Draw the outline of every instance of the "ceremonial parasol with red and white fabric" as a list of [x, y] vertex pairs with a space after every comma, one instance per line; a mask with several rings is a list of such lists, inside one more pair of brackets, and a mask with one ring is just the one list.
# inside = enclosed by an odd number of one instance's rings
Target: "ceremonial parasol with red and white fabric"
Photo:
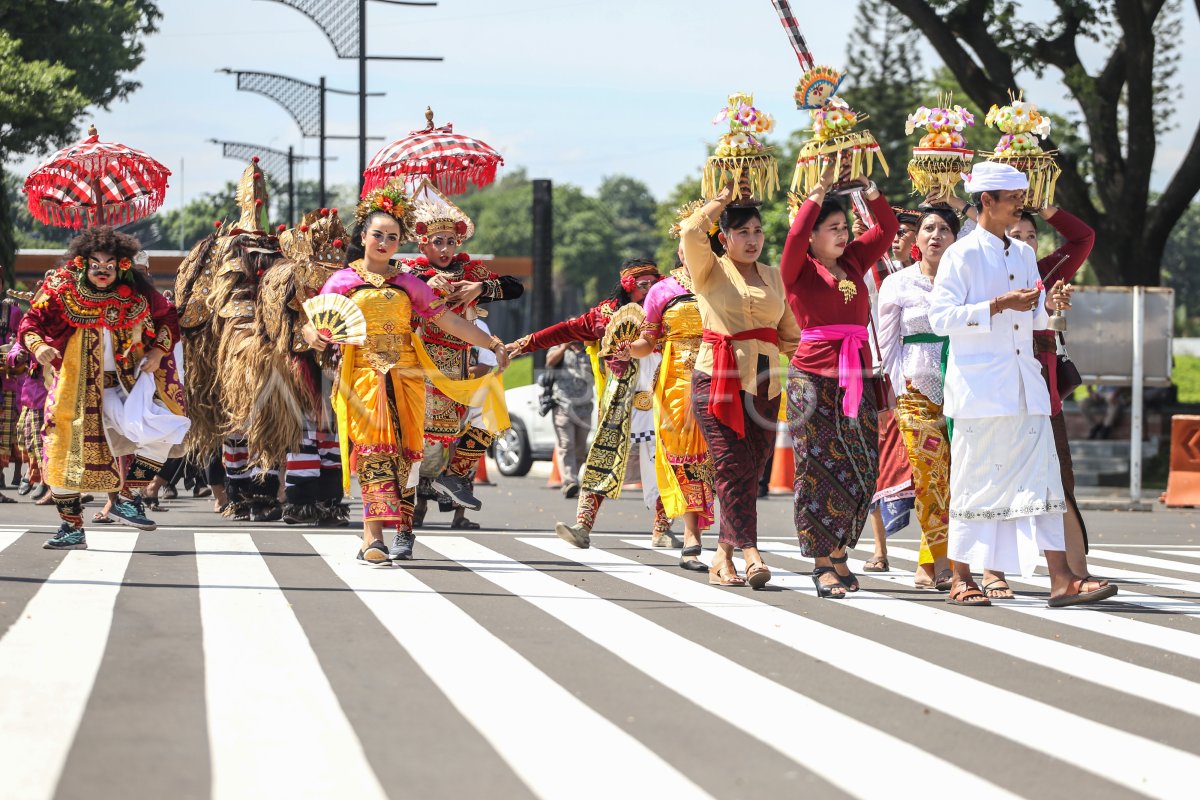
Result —
[[30, 213], [42, 223], [59, 227], [79, 228], [85, 225], [122, 225], [149, 216], [161, 206], [164, 201], [170, 170], [148, 155], [122, 144], [99, 141], [96, 128], [91, 126], [87, 138], [54, 154], [31, 172], [23, 183]]
[[415, 186], [426, 177], [442, 192], [448, 195], [459, 194], [466, 190], [469, 182], [481, 188], [495, 181], [497, 168], [504, 163], [501, 154], [486, 143], [468, 136], [453, 133], [453, 124], [435, 127], [432, 110], [426, 109], [427, 125], [425, 129], [416, 131], [386, 146], [375, 155], [364, 173], [363, 196], [387, 183], [394, 178], [402, 177], [407, 185]]

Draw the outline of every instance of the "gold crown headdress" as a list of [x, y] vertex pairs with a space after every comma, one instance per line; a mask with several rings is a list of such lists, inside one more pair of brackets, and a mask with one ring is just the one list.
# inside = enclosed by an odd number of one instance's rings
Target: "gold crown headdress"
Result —
[[410, 225], [409, 217], [411, 202], [404, 188], [403, 179], [395, 178], [383, 186], [368, 192], [363, 196], [356, 208], [355, 215], [355, 225], [362, 225], [373, 212], [384, 212], [396, 219], [400, 226], [401, 239], [407, 239]]
[[412, 200], [410, 214], [410, 240], [422, 244], [428, 243], [430, 237], [439, 233], [449, 233], [454, 235], [459, 246], [464, 243], [474, 234], [474, 225], [471, 219], [426, 178], [415, 191]]
[[974, 116], [962, 106], [951, 104], [953, 95], [939, 95], [936, 107], [919, 106], [906, 120], [906, 134], [910, 135], [919, 128], [924, 128], [926, 133], [914, 148], [908, 171], [915, 193], [924, 196], [936, 191], [937, 195], [946, 195], [952, 192], [964, 172], [968, 171], [974, 155], [973, 150], [967, 149], [964, 130], [974, 125]]
[[744, 178], [748, 180], [751, 194], [759, 200], [768, 198], [779, 189], [777, 162], [772, 148], [762, 143], [756, 136], [772, 131], [775, 123], [772, 116], [753, 106], [753, 95], [739, 92], [729, 96], [728, 103], [713, 120], [714, 124], [728, 123], [729, 130], [721, 136], [714, 153], [706, 160], [702, 180], [702, 196], [707, 200], [717, 196], [726, 182], [731, 180], [739, 184]]
[[1041, 209], [1053, 203], [1056, 184], [1061, 172], [1054, 158], [1056, 151], [1044, 151], [1039, 142], [1049, 136], [1051, 125], [1049, 117], [1039, 112], [1036, 105], [1023, 100], [1023, 93], [1014, 94], [1009, 90], [1009, 104], [1001, 107], [993, 104], [985, 118], [986, 125], [999, 129], [1003, 134], [994, 151], [986, 156], [987, 160], [1008, 164], [1024, 173], [1030, 182], [1025, 201], [1026, 208]]

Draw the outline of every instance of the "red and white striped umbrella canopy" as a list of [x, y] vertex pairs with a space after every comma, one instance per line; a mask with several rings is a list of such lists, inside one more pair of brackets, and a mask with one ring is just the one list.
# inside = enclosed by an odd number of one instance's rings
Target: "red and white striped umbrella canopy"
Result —
[[31, 214], [42, 223], [59, 227], [79, 228], [85, 225], [121, 225], [149, 216], [161, 206], [164, 201], [170, 170], [148, 155], [119, 143], [100, 142], [94, 125], [87, 138], [54, 154], [31, 172], [26, 179], [23, 187]]
[[427, 177], [439, 190], [448, 195], [459, 194], [467, 189], [468, 182], [481, 188], [495, 181], [497, 168], [504, 163], [501, 154], [489, 145], [477, 139], [454, 133], [452, 124], [434, 128], [431, 110], [426, 111], [428, 124], [425, 129], [413, 132], [381, 149], [373, 158], [364, 173], [363, 195], [385, 185], [394, 178], [402, 177], [408, 186], [414, 186]]

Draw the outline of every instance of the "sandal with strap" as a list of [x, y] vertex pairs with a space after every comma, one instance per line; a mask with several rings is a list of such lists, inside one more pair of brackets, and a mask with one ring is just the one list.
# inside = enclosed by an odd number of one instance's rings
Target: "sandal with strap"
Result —
[[[953, 585], [953, 571], [947, 568], [938, 573], [935, 577], [932, 587], [940, 592], [949, 592]], [[986, 591], [987, 586], [983, 587]]]
[[452, 521], [449, 528], [453, 529], [478, 530], [481, 528], [480, 524], [465, 517]]
[[745, 586], [746, 582], [737, 572], [731, 563], [727, 562], [719, 566], [715, 565], [708, 570], [709, 574], [709, 584], [727, 587], [738, 587]]
[[958, 582], [951, 589], [947, 601], [952, 604], [962, 606], [991, 606], [991, 601], [974, 583]]
[[755, 590], [760, 590], [769, 582], [772, 576], [769, 569], [762, 561], [751, 564], [747, 564], [745, 580], [750, 587]]
[[887, 556], [874, 556], [863, 565], [863, 572], [890, 572], [890, 564]]
[[[857, 578], [852, 572], [848, 575], [842, 575], [837, 573], [835, 568], [835, 574], [837, 574], [839, 582], [845, 587], [848, 592], [854, 592], [858, 591], [860, 587]], [[848, 560], [848, 555], [840, 557], [830, 557], [831, 563], [835, 565], [845, 565]]]
[[103, 511], [97, 511], [93, 516], [91, 522], [97, 524], [113, 524], [113, 519], [108, 514]]
[[[833, 567], [824, 566], [814, 568], [811, 576], [818, 593], [818, 597], [833, 599], [845, 599], [847, 591], [836, 571]], [[821, 582], [820, 576], [825, 574], [832, 574], [838, 578], [839, 583], [836, 585], [830, 585]]]
[[679, 561], [679, 567], [685, 570], [694, 571], [709, 571], [707, 566], [697, 559], [702, 553], [702, 545], [687, 546], [681, 550], [681, 557]]
[[1117, 586], [1110, 584], [1099, 586], [1094, 590], [1085, 592], [1084, 587], [1089, 583], [1097, 583], [1086, 578], [1071, 582], [1079, 584], [1076, 593], [1049, 598], [1047, 602], [1048, 607], [1056, 608], [1094, 603], [1112, 597], [1118, 593]]
[[[997, 578], [982, 584], [982, 589], [985, 595], [991, 599], [1014, 599], [1015, 594], [1004, 578]], [[997, 584], [1003, 584], [998, 587]]]

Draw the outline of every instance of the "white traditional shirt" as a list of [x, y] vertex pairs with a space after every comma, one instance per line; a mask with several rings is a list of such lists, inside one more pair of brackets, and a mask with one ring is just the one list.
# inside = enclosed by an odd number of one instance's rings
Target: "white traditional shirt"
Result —
[[1048, 327], [1044, 290], [1032, 311], [1005, 310], [992, 317], [989, 306], [993, 299], [1011, 290], [1037, 287], [1039, 279], [1035, 253], [1029, 246], [1011, 239], [1002, 239], [979, 227], [950, 246], [943, 256], [929, 301], [928, 318], [934, 334], [950, 336], [950, 349], [944, 393], [944, 413], [951, 418], [972, 418], [1050, 414], [1050, 399], [1033, 347], [1033, 330]]
[[944, 345], [939, 343], [904, 344], [903, 338], [910, 335], [933, 332], [928, 317], [929, 298], [933, 288], [933, 281], [921, 272], [919, 262], [886, 276], [879, 291], [879, 343], [883, 368], [890, 377], [894, 389], [898, 394], [906, 392], [906, 383], [911, 383], [914, 388], [936, 405], [943, 403], [943, 389], [940, 363]]

